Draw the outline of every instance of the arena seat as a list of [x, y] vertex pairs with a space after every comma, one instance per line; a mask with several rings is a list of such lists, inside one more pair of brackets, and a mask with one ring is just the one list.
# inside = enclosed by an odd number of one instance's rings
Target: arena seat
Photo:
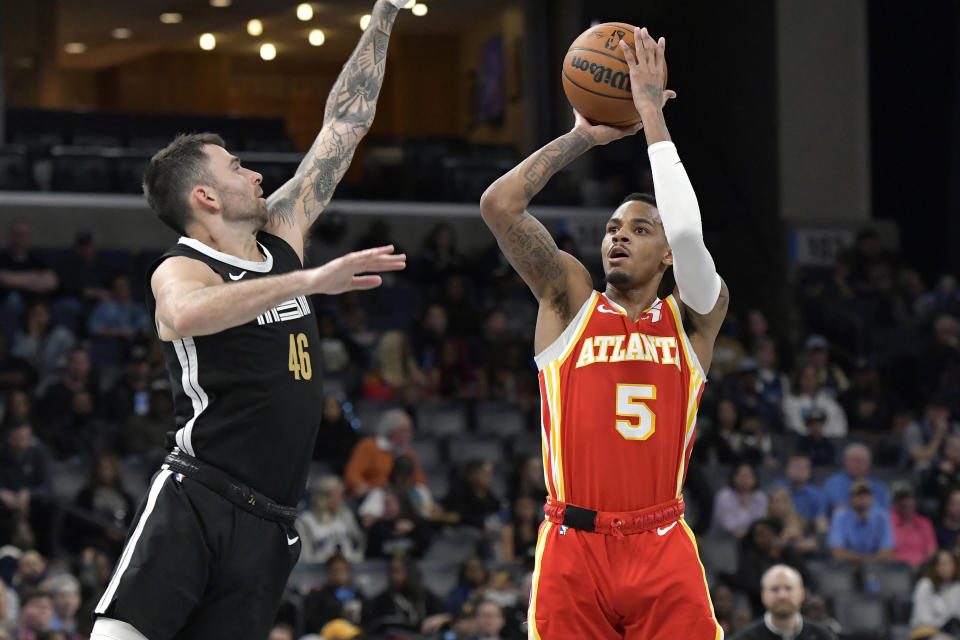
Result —
[[516, 435], [524, 431], [525, 421], [521, 409], [515, 404], [499, 401], [486, 401], [477, 403], [475, 410], [475, 416], [477, 431], [482, 434], [489, 434], [504, 438]]
[[836, 618], [845, 631], [882, 632], [888, 625], [886, 610], [883, 602], [879, 597], [868, 595], [850, 595], [835, 598], [833, 608]]

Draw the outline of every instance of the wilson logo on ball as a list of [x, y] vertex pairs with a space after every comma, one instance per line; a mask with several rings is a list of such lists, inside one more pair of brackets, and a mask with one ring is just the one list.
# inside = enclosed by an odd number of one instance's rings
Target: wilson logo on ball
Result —
[[571, 60], [570, 66], [574, 69], [587, 72], [591, 74], [595, 83], [601, 83], [625, 92], [630, 93], [631, 89], [629, 72], [619, 71], [615, 71], [611, 68], [606, 66], [591, 62], [578, 55], [574, 55]]

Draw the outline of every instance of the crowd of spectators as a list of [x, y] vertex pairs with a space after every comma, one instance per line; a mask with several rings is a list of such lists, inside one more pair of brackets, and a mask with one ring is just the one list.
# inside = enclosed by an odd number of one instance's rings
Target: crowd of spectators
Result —
[[[870, 624], [949, 633], [959, 627], [960, 441], [960, 292], [949, 274], [926, 286], [919, 275], [865, 231], [832, 268], [800, 271], [788, 323], [773, 327], [763, 309], [734, 309], [722, 330], [698, 417], [697, 440], [685, 490], [689, 521], [697, 535], [718, 618], [730, 634], [762, 614], [760, 575], [776, 564], [795, 567], [807, 586], [804, 614], [839, 632]], [[526, 637], [524, 618], [545, 491], [540, 457], [537, 378], [531, 359], [535, 301], [494, 247], [468, 256], [458, 250], [453, 227], [440, 223], [411, 255], [410, 267], [374, 292], [315, 298], [325, 395], [311, 476], [297, 524], [304, 548], [270, 639], [419, 637], [494, 640]], [[147, 479], [159, 463], [173, 419], [168, 377], [142, 301], [142, 274], [151, 257], [98, 249], [91, 234], [78, 234], [73, 248], [52, 253], [32, 250], [28, 224], [14, 224], [0, 256], [0, 392], [3, 428], [0, 455], [0, 638], [83, 638]], [[844, 598], [882, 605], [881, 615], [854, 621]], [[390, 229], [380, 222], [358, 241], [358, 247], [380, 244]], [[332, 244], [319, 236], [311, 246], [314, 261]], [[890, 576], [900, 576], [900, 588], [889, 591]]]

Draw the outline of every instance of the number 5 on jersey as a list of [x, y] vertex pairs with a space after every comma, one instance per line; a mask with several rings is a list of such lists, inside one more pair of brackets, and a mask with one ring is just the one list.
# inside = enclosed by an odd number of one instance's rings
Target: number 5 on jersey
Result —
[[655, 432], [655, 415], [643, 400], [656, 400], [656, 387], [652, 385], [639, 385], [617, 384], [617, 412], [616, 429], [622, 437], [628, 440], [646, 440]]
[[310, 380], [312, 376], [312, 368], [309, 353], [307, 352], [308, 342], [306, 335], [302, 333], [297, 334], [290, 334], [289, 349], [289, 370], [292, 371], [296, 380]]

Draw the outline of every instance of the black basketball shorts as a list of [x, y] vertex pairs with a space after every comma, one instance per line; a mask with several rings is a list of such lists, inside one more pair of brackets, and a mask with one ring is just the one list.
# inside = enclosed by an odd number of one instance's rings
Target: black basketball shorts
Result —
[[95, 610], [96, 615], [127, 622], [151, 640], [262, 640], [269, 635], [287, 580], [299, 556], [301, 543], [294, 527], [265, 519], [239, 508], [201, 484], [165, 469], [154, 475], [148, 492], [128, 533], [125, 546], [107, 588]]

